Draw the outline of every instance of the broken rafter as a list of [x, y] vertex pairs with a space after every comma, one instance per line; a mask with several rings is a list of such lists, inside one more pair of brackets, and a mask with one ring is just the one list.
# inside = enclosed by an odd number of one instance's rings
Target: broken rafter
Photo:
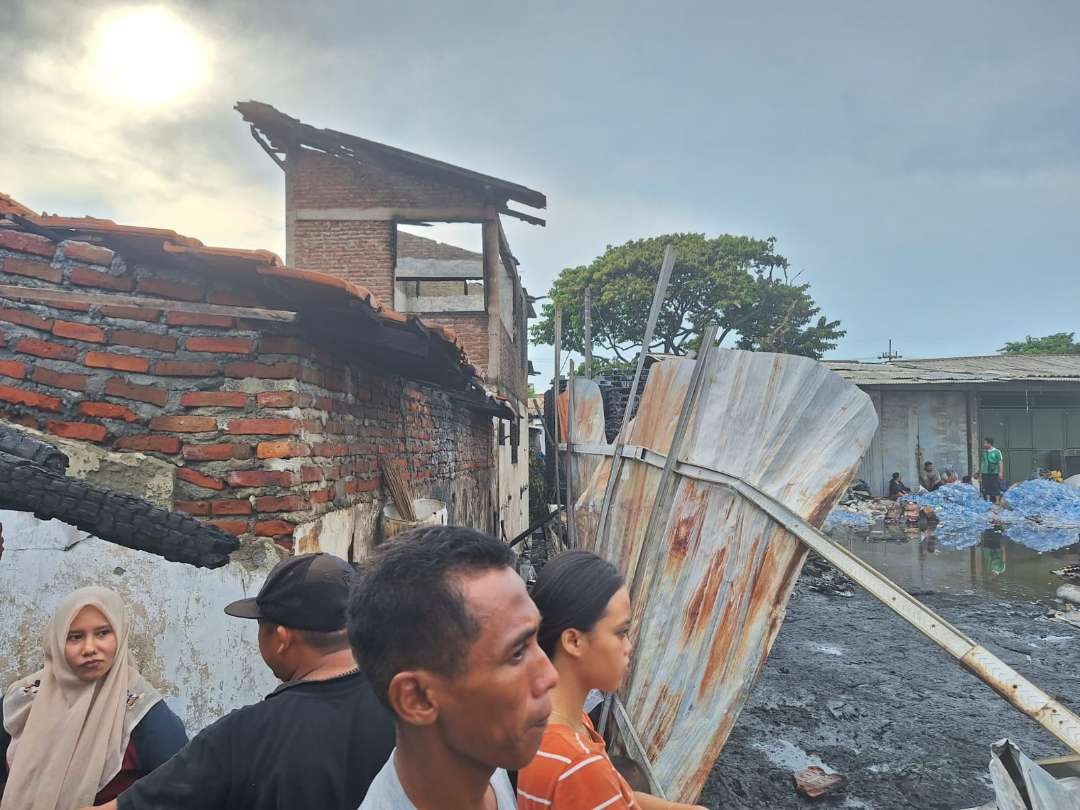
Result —
[[283, 171], [285, 168], [285, 162], [272, 147], [262, 136], [255, 126], [251, 125], [249, 129], [253, 138], [259, 145]]

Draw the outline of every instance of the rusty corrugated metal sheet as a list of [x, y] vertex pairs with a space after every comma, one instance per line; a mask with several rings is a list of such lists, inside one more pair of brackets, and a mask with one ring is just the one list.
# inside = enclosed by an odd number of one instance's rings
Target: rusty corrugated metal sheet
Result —
[[[599, 386], [590, 379], [575, 376], [572, 381], [574, 397], [574, 420], [572, 439], [573, 444], [606, 444], [604, 405]], [[595, 474], [597, 467], [611, 462], [603, 456], [564, 452], [559, 456], [575, 499]], [[569, 407], [569, 391], [565, 390], [559, 393], [557, 404], [559, 419], [560, 443], [566, 443]]]
[[[797, 540], [762, 511], [726, 486], [680, 475], [657, 537], [644, 537], [663, 470], [636, 458], [626, 458], [613, 498], [606, 542], [597, 542], [594, 532], [612, 459], [605, 457], [576, 503], [575, 525], [579, 542], [612, 561], [650, 585], [634, 603], [635, 648], [633, 673], [622, 693], [630, 718], [645, 746], [655, 775], [670, 800], [694, 801], [721, 750], [777, 635], [791, 591], [807, 553]], [[703, 386], [678, 460], [744, 479], [819, 526], [849, 481], [877, 426], [874, 409], [867, 395], [811, 359], [782, 355], [719, 350], [708, 355]], [[626, 444], [667, 455], [695, 361], [671, 358], [654, 365]], [[637, 560], [645, 547], [657, 550], [644, 558], [658, 563], [639, 570]]]

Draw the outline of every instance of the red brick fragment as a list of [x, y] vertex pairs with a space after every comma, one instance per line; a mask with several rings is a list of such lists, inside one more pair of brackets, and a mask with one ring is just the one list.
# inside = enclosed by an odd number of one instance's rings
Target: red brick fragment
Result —
[[143, 294], [192, 302], [202, 301], [204, 297], [204, 290], [200, 287], [164, 279], [147, 277], [139, 280], [137, 284], [137, 291]]
[[305, 497], [298, 495], [286, 495], [284, 496], [267, 496], [255, 498], [255, 510], [261, 513], [268, 512], [294, 512], [308, 509], [308, 503]]
[[0, 375], [17, 379], [21, 379], [25, 378], [27, 368], [25, 364], [17, 361], [9, 360], [0, 360]]
[[248, 399], [248, 395], [242, 392], [220, 391], [194, 391], [183, 394], [180, 404], [185, 407], [213, 407], [242, 408], [246, 406]]
[[156, 452], [168, 455], [174, 455], [179, 452], [181, 443], [179, 438], [167, 436], [140, 435], [138, 436], [128, 436], [117, 438], [113, 445], [115, 449], [148, 452]]
[[85, 392], [90, 379], [88, 375], [55, 371], [44, 366], [39, 363], [35, 367], [30, 378], [35, 382], [53, 387]]
[[57, 412], [61, 411], [61, 399], [8, 385], [0, 385], [0, 399], [7, 402], [50, 411]]
[[122, 306], [102, 305], [98, 310], [103, 317], [150, 322], [156, 322], [161, 318], [162, 310], [151, 308], [131, 306]]
[[248, 470], [230, 472], [227, 479], [230, 486], [239, 487], [292, 486], [297, 483], [296, 476], [293, 471], [279, 470]]
[[307, 444], [288, 441], [272, 441], [268, 442], [259, 442], [256, 452], [258, 458], [264, 459], [277, 458], [307, 457], [312, 454], [312, 448]]
[[8, 256], [2, 260], [2, 272], [32, 278], [56, 284], [61, 283], [63, 275], [61, 268], [53, 267], [44, 261], [21, 259]]
[[196, 326], [230, 328], [234, 327], [235, 321], [233, 317], [224, 315], [195, 313], [179, 311], [167, 311], [166, 316], [166, 324], [173, 326]]
[[97, 442], [103, 442], [107, 436], [107, 429], [102, 425], [80, 422], [51, 421], [46, 423], [46, 431], [55, 435], [65, 438]]
[[252, 508], [250, 501], [246, 499], [227, 499], [214, 501], [213, 500], [211, 508], [214, 515], [244, 515], [251, 514]]
[[105, 395], [149, 403], [162, 407], [168, 402], [168, 390], [150, 385], [145, 385], [130, 383], [120, 377], [113, 377], [106, 382]]
[[175, 510], [187, 513], [189, 515], [199, 517], [208, 516], [210, 513], [210, 501], [176, 501], [173, 505]]
[[190, 444], [184, 445], [182, 452], [184, 458], [193, 461], [217, 461], [233, 459], [247, 459], [252, 457], [252, 449], [249, 445], [228, 443], [220, 443], [218, 444]]
[[297, 420], [280, 418], [243, 418], [231, 420], [228, 424], [227, 433], [241, 435], [291, 435], [300, 433], [300, 425]]
[[217, 432], [218, 427], [216, 417], [196, 416], [158, 416], [150, 420], [150, 430], [167, 432], [190, 433]]
[[129, 422], [137, 421], [137, 415], [126, 407], [121, 405], [105, 402], [81, 402], [78, 407], [79, 413], [86, 416], [101, 418], [117, 419]]
[[80, 241], [68, 240], [59, 244], [66, 259], [107, 266], [111, 264], [115, 253], [108, 248]]
[[78, 355], [78, 351], [74, 348], [30, 337], [23, 337], [18, 340], [15, 347], [16, 351], [47, 359], [55, 359], [69, 361], [74, 361]]
[[310, 401], [311, 398], [293, 391], [267, 391], [256, 394], [256, 403], [259, 408], [288, 408], [297, 406]]
[[0, 227], [0, 247], [14, 251], [52, 257], [56, 249], [52, 241], [44, 237]]
[[207, 377], [219, 376], [220, 369], [217, 363], [209, 362], [183, 361], [171, 361], [159, 360], [155, 365], [153, 373], [164, 376]]
[[84, 365], [95, 368], [102, 368], [135, 373], [145, 373], [149, 371], [150, 363], [148, 359], [144, 357], [117, 354], [105, 352], [88, 352], [83, 361]]
[[53, 324], [52, 331], [57, 336], [86, 342], [103, 343], [106, 339], [106, 334], [104, 330], [95, 326], [73, 322], [56, 320]]
[[6, 308], [0, 308], [0, 320], [44, 331], [51, 331], [52, 320], [41, 317], [30, 311]]
[[298, 379], [301, 375], [301, 367], [294, 363], [260, 363], [243, 361], [225, 363], [225, 376], [235, 378], [245, 378], [250, 377], [264, 379]]
[[134, 281], [131, 277], [114, 275], [109, 273], [82, 267], [72, 268], [69, 277], [70, 283], [77, 286], [83, 286], [122, 292], [131, 292], [134, 288]]
[[208, 523], [226, 532], [237, 536], [245, 534], [248, 530], [248, 522], [243, 520], [209, 520]]
[[182, 480], [204, 489], [217, 490], [223, 490], [225, 486], [224, 482], [216, 478], [209, 476], [187, 467], [181, 467], [177, 469], [176, 475]]
[[178, 344], [177, 337], [136, 330], [118, 330], [114, 329], [111, 336], [110, 343], [118, 345], [167, 352], [175, 352]]
[[193, 352], [202, 352], [236, 354], [248, 354], [254, 350], [254, 342], [247, 338], [196, 336], [187, 337], [186, 346], [187, 350]]
[[255, 534], [259, 536], [277, 537], [280, 536], [291, 536], [295, 528], [294, 524], [280, 520], [273, 520], [271, 521], [258, 521], [255, 525]]

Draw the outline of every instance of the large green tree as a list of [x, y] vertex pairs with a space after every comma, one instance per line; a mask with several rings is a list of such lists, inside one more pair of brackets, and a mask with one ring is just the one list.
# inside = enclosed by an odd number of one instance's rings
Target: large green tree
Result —
[[1022, 341], [1008, 342], [998, 351], [1005, 354], [1039, 355], [1048, 354], [1080, 354], [1080, 343], [1075, 341], [1075, 333], [1069, 332], [1063, 332], [1036, 338], [1028, 336]]
[[825, 319], [809, 293], [809, 285], [788, 277], [789, 261], [775, 250], [775, 240], [729, 235], [708, 238], [702, 234], [684, 233], [633, 241], [608, 249], [589, 265], [563, 269], [554, 284], [531, 335], [535, 343], [553, 344], [555, 307], [562, 308], [562, 348], [583, 353], [585, 290], [591, 291], [593, 350], [616, 364], [630, 363], [640, 350], [665, 246], [673, 243], [677, 253], [666, 300], [659, 316], [651, 351], [682, 355], [695, 348], [707, 324], [717, 322], [719, 343], [731, 337], [738, 348], [799, 354], [819, 358], [845, 334], [838, 322]]

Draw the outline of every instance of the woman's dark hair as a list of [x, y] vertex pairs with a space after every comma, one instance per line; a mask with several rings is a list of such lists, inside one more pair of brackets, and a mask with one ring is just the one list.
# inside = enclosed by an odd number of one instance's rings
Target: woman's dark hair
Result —
[[532, 597], [542, 617], [538, 638], [539, 647], [552, 659], [563, 630], [573, 628], [585, 633], [591, 631], [604, 614], [611, 598], [624, 584], [624, 579], [614, 566], [591, 552], [580, 550], [571, 550], [560, 554], [543, 567], [532, 590]]

